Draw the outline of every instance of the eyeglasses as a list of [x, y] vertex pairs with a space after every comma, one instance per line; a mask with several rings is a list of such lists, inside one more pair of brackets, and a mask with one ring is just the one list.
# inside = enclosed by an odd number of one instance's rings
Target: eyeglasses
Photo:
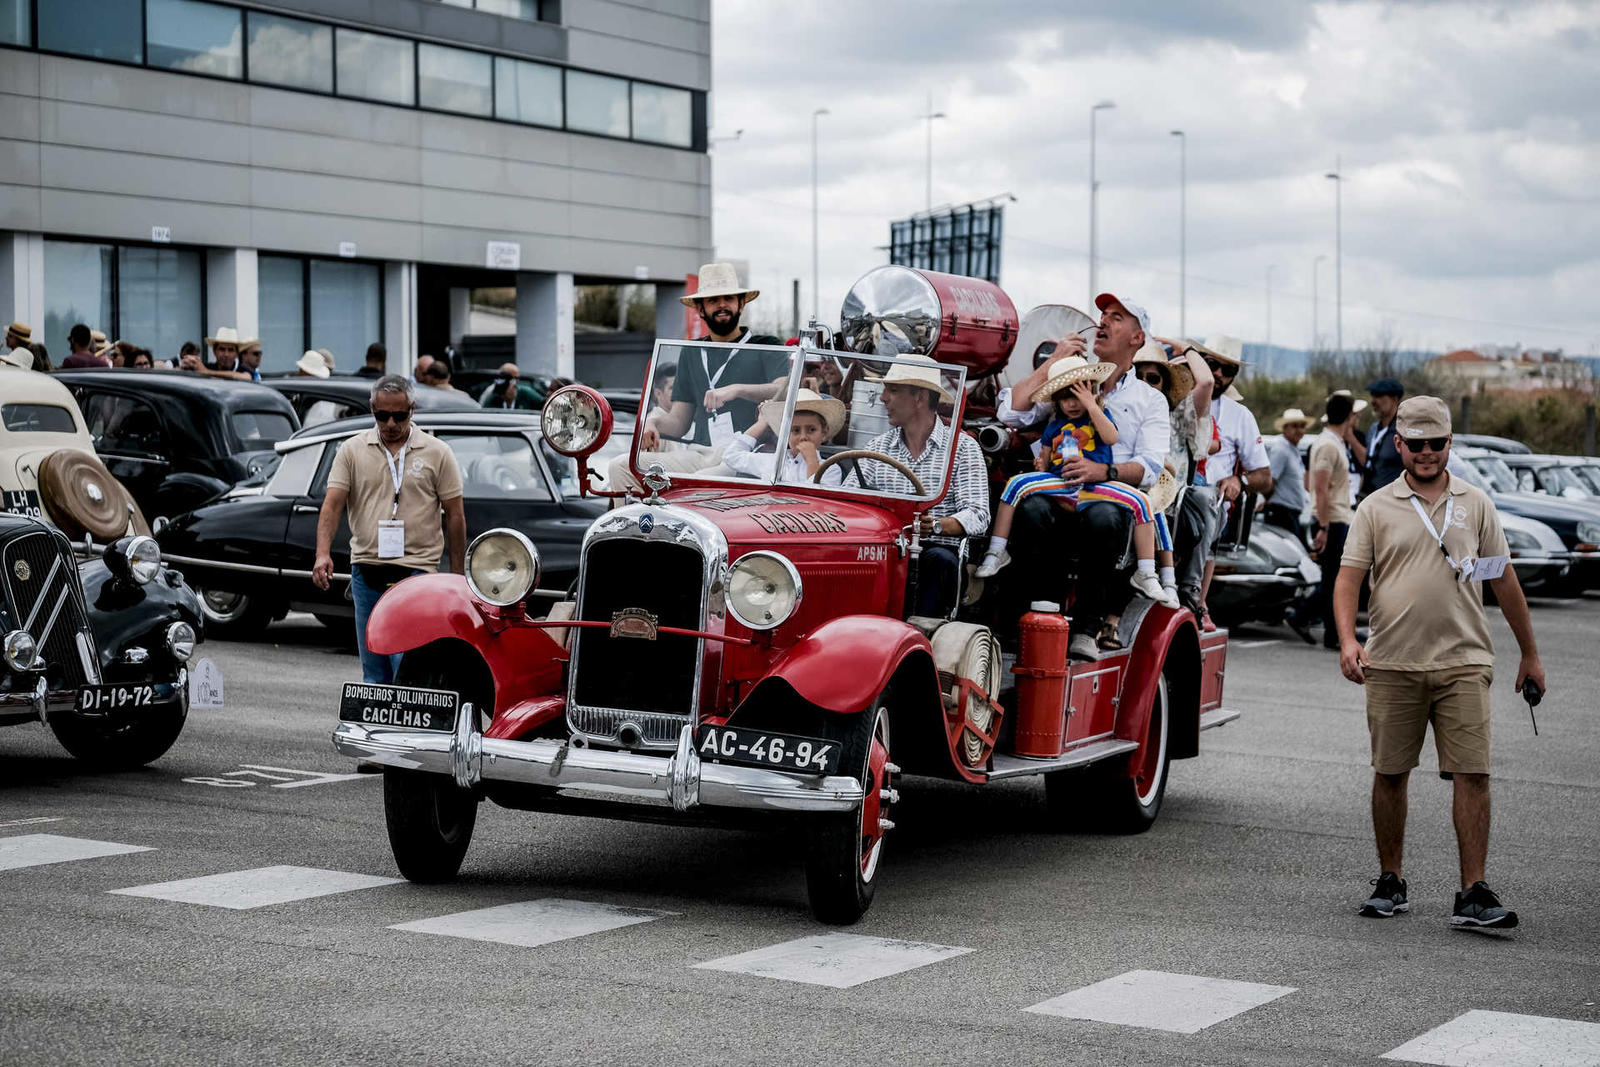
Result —
[[411, 416], [410, 410], [396, 412], [392, 411], [372, 410], [373, 417], [380, 423], [384, 423], [392, 421], [398, 423], [402, 423], [409, 420]]
[[1205, 362], [1208, 367], [1215, 373], [1219, 373], [1225, 378], [1232, 379], [1237, 375], [1239, 367], [1209, 358], [1207, 358]]
[[1158, 369], [1139, 375], [1141, 380], [1154, 387], [1161, 388], [1165, 388], [1165, 380], [1162, 374]]
[[1436, 452], [1443, 452], [1448, 446], [1451, 440], [1449, 436], [1444, 437], [1412, 439], [1406, 438], [1400, 438], [1407, 448], [1414, 454], [1429, 450]]

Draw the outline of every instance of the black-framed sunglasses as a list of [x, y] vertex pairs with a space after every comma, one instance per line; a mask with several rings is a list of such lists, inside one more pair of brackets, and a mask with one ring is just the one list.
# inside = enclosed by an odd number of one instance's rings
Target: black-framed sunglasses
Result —
[[1227, 363], [1211, 358], [1207, 358], [1205, 362], [1209, 369], [1215, 373], [1219, 373], [1225, 378], [1231, 379], [1237, 376], [1239, 368], [1232, 364]]
[[1165, 388], [1166, 384], [1165, 377], [1159, 369], [1153, 369], [1143, 372], [1139, 375], [1140, 379], [1150, 385], [1159, 389]]
[[380, 423], [392, 422], [403, 423], [409, 420], [412, 414], [409, 410], [399, 412], [389, 411], [373, 410], [372, 414], [376, 421]]
[[1414, 454], [1429, 450], [1437, 453], [1442, 452], [1447, 448], [1451, 440], [1449, 436], [1442, 437], [1409, 439], [1411, 438], [1400, 438], [1408, 450]]

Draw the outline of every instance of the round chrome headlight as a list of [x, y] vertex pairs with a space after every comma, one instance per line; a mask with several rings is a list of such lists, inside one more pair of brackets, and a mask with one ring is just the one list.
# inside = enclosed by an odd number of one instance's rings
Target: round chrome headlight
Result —
[[598, 394], [583, 386], [569, 386], [557, 391], [546, 400], [542, 412], [541, 426], [544, 440], [559, 453], [569, 456], [589, 455], [603, 444], [612, 427], [612, 415], [609, 404]]
[[1575, 533], [1578, 540], [1590, 544], [1600, 544], [1600, 522], [1592, 521], [1584, 521], [1577, 524]]
[[122, 551], [128, 565], [128, 572], [132, 579], [140, 584], [146, 584], [158, 575], [160, 567], [161, 555], [159, 544], [150, 536], [136, 536], [130, 540]]
[[540, 557], [537, 549], [525, 536], [514, 530], [499, 528], [485, 532], [472, 541], [466, 552], [466, 580], [473, 595], [496, 607], [504, 607], [520, 602], [536, 587], [540, 572]]
[[37, 646], [35, 640], [27, 631], [18, 629], [6, 634], [3, 646], [3, 655], [7, 666], [16, 671], [24, 671], [32, 668], [37, 658]]
[[729, 609], [740, 623], [752, 630], [770, 630], [782, 624], [792, 616], [802, 600], [803, 590], [799, 574], [791, 562], [780, 554], [768, 551], [755, 551], [743, 555], [731, 567], [727, 602]]
[[187, 661], [194, 652], [196, 641], [196, 635], [192, 626], [185, 621], [178, 621], [169, 625], [165, 632], [165, 638], [170, 654], [179, 661]]

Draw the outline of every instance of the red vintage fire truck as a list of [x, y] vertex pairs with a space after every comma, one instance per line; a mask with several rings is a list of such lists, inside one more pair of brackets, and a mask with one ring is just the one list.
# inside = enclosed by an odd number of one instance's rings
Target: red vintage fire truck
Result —
[[[366, 635], [373, 651], [404, 654], [395, 686], [347, 684], [333, 741], [339, 752], [382, 767], [388, 836], [401, 873], [419, 883], [453, 879], [467, 850], [482, 799], [516, 809], [712, 825], [765, 825], [803, 840], [809, 904], [823, 922], [852, 923], [871, 905], [904, 779], [929, 775], [982, 786], [1001, 779], [1040, 775], [1053, 820], [1138, 833], [1159, 815], [1171, 760], [1197, 756], [1201, 731], [1238, 717], [1221, 703], [1228, 635], [1201, 632], [1191, 614], [1136, 599], [1121, 618], [1125, 649], [1085, 662], [1069, 661], [1064, 604], [1041, 602], [1012, 626], [990, 625], [982, 583], [963, 574], [956, 608], [940, 618], [911, 615], [925, 543], [917, 520], [949, 492], [956, 448], [947, 448], [927, 478], [882, 451], [890, 420], [881, 395], [885, 383], [920, 376], [939, 395], [938, 422], [952, 433], [964, 426], [968, 376], [998, 373], [1017, 338], [1020, 323], [1005, 294], [984, 282], [886, 267], [853, 288], [837, 340], [819, 328], [789, 347], [657, 341], [647, 384], [656, 365], [741, 367], [750, 396], [771, 398], [744, 411], [695, 409], [680, 441], [634, 440], [627, 465], [643, 487], [591, 524], [582, 542], [580, 576], [548, 611], [535, 611], [540, 554], [520, 533], [500, 528], [469, 545], [465, 574], [420, 575], [400, 583], [378, 603]], [[543, 414], [545, 442], [577, 462], [583, 484], [592, 484], [586, 463], [612, 431], [611, 409], [597, 392], [575, 385], [551, 396]], [[801, 396], [833, 396], [845, 416], [819, 452], [816, 471], [796, 465], [783, 432], [770, 444], [727, 437], [754, 413], [786, 430]]]

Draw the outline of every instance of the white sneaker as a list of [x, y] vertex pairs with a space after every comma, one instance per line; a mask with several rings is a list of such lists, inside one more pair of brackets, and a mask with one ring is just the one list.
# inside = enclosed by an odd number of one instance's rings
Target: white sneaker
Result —
[[1167, 607], [1175, 609], [1179, 607], [1180, 603], [1175, 585], [1163, 584], [1162, 589], [1165, 596], [1158, 601]]
[[1160, 584], [1156, 575], [1136, 570], [1130, 579], [1130, 584], [1137, 592], [1151, 600], [1169, 607], [1177, 607], [1176, 597], [1169, 598], [1169, 594]]
[[1011, 562], [1011, 558], [1004, 548], [997, 554], [987, 554], [975, 573], [976, 577], [983, 578], [992, 577]]

